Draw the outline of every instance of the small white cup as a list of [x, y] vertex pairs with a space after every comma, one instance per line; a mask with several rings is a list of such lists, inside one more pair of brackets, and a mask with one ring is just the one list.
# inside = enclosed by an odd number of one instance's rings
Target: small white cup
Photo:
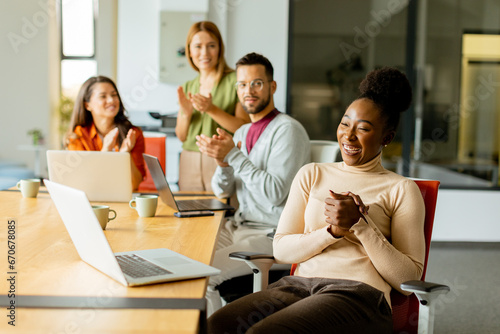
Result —
[[36, 198], [39, 190], [40, 184], [40, 180], [38, 179], [23, 179], [18, 182], [16, 186], [21, 192], [23, 197], [28, 198]]
[[[92, 205], [92, 208], [103, 230], [106, 228], [108, 222], [111, 220], [115, 219], [117, 215], [115, 210], [112, 209], [111, 210], [109, 206], [105, 205]], [[112, 218], [109, 215], [111, 211], [113, 214]]]
[[154, 217], [156, 212], [157, 207], [158, 195], [141, 195], [133, 199], [129, 202], [129, 206], [137, 211], [140, 217]]

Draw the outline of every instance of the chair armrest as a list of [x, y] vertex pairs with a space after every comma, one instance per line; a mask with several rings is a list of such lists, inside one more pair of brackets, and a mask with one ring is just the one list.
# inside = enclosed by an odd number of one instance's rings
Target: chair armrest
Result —
[[401, 284], [401, 290], [417, 293], [441, 293], [450, 291], [449, 286], [444, 285], [435, 283], [417, 280], [411, 280], [413, 281], [408, 281]]
[[235, 260], [244, 261], [249, 265], [252, 270], [254, 274], [254, 282], [253, 291], [255, 292], [260, 291], [266, 289], [269, 281], [269, 271], [272, 265], [275, 263], [274, 256], [266, 254], [251, 252], [234, 252], [229, 254], [230, 258]]
[[449, 286], [428, 282], [416, 280], [408, 281], [401, 284], [401, 288], [402, 290], [415, 293], [420, 303], [420, 307], [418, 327], [419, 333], [423, 333], [432, 334], [434, 329], [434, 323], [436, 300], [440, 295], [448, 293], [450, 290]]
[[274, 256], [267, 254], [258, 253], [254, 252], [234, 252], [229, 254], [229, 257], [233, 259], [249, 260], [262, 259], [269, 259], [274, 260]]

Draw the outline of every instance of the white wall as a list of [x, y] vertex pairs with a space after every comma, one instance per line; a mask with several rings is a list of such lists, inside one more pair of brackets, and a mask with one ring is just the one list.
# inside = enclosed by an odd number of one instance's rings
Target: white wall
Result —
[[174, 86], [158, 83], [159, 53], [159, 22], [160, 0], [155, 0], [140, 2], [129, 0], [119, 0], [118, 11], [118, 49], [117, 84], [126, 108], [131, 112], [138, 111], [157, 111], [163, 113], [171, 113], [177, 110], [177, 99]]
[[45, 136], [49, 136], [50, 116], [56, 106], [58, 89], [58, 50], [56, 46], [56, 26], [54, 6], [55, 1], [24, 0], [26, 1], [0, 1], [0, 8], [0, 67], [0, 123], [2, 127], [0, 134], [0, 160], [10, 160], [25, 164], [33, 170], [34, 164], [34, 151], [19, 150], [19, 145], [26, 145], [31, 144], [31, 139], [27, 134], [28, 130], [35, 128], [40, 128]]
[[439, 189], [438, 198], [432, 241], [463, 241], [486, 242], [500, 242], [500, 216], [498, 212], [498, 208], [500, 201], [500, 191], [463, 190]]
[[227, 0], [227, 8], [221, 8], [220, 1], [211, 1], [210, 17], [214, 22], [226, 20], [227, 29], [225, 42], [227, 51], [226, 56], [228, 63], [233, 68], [237, 60], [249, 52], [261, 53], [270, 60], [274, 69], [274, 78], [277, 83], [277, 90], [274, 96], [274, 101], [278, 110], [286, 112], [286, 92], [288, 57], [288, 22], [289, 4], [288, 0], [254, 0], [250, 1], [236, 0]]
[[117, 24], [118, 18], [117, 10], [118, 6], [118, 0], [108, 0], [104, 1], [99, 1], [99, 5], [98, 16], [96, 24], [96, 35], [100, 37], [96, 41], [96, 57], [98, 65], [98, 69], [99, 75], [103, 75], [116, 80], [117, 72], [117, 34], [118, 28]]

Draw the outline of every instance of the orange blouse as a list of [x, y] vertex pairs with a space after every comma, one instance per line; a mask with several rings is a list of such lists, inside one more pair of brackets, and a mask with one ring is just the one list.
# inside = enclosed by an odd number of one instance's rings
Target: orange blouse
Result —
[[[100, 151], [103, 145], [100, 137], [94, 124], [92, 122], [92, 125], [87, 127], [77, 126], [74, 131], [76, 138], [69, 138], [67, 148], [68, 150], [83, 151]], [[145, 168], [144, 160], [142, 155], [145, 151], [145, 143], [143, 134], [141, 129], [137, 127], [132, 127], [136, 132], [136, 143], [130, 154], [134, 163], [144, 178], [146, 173]], [[118, 151], [120, 147], [116, 146], [115, 150]]]

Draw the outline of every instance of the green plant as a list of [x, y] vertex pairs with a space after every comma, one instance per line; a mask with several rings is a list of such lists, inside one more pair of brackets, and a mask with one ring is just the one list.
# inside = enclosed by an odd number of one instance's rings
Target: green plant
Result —
[[29, 130], [27, 134], [31, 136], [32, 136], [32, 141], [33, 145], [37, 146], [37, 145], [41, 144], [44, 138], [41, 130], [37, 128], [35, 128], [30, 130]]
[[59, 131], [61, 136], [65, 136], [64, 135], [68, 130], [69, 125], [74, 105], [74, 100], [70, 98], [63, 95], [62, 94], [60, 98], [59, 109]]

